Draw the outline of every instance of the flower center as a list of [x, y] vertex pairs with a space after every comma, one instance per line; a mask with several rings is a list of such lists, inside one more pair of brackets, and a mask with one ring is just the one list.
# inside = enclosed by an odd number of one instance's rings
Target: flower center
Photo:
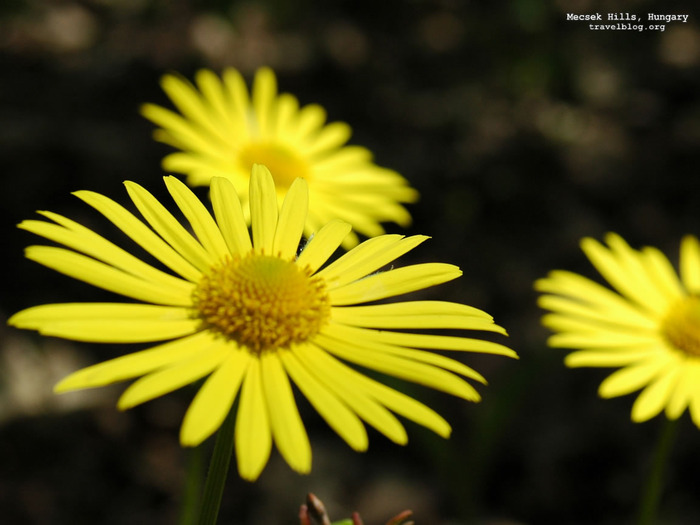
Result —
[[313, 277], [309, 273], [292, 262], [266, 255], [251, 254], [243, 258], [234, 257], [213, 268], [202, 277], [193, 294], [193, 302], [198, 316], [207, 328], [236, 342], [257, 354], [270, 349], [283, 348], [308, 340], [316, 334], [329, 318], [330, 304], [324, 281]]
[[683, 299], [671, 307], [662, 324], [662, 332], [666, 339], [676, 348], [691, 356], [700, 357], [700, 298], [696, 296], [690, 296]]
[[242, 167], [249, 174], [254, 164], [261, 164], [266, 166], [270, 171], [273, 176], [277, 190], [285, 190], [293, 183], [296, 178], [308, 178], [309, 170], [306, 161], [300, 158], [293, 152], [283, 146], [273, 143], [263, 142], [261, 143], [252, 143], [243, 148], [239, 154], [239, 160]]

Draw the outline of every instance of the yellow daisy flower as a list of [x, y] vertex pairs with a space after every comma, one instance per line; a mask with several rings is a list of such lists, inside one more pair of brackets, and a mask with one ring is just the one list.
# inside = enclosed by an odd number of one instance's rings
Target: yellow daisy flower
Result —
[[[252, 164], [265, 164], [273, 173], [280, 203], [295, 178], [304, 178], [308, 183], [311, 203], [305, 226], [305, 233], [309, 235], [331, 220], [337, 218], [349, 222], [357, 232], [370, 237], [385, 233], [379, 222], [393, 222], [407, 227], [412, 219], [401, 203], [414, 202], [419, 195], [399, 173], [374, 165], [371, 153], [364, 147], [345, 145], [351, 134], [351, 127], [342, 121], [325, 124], [326, 112], [320, 105], [312, 104], [300, 108], [298, 100], [288, 93], [278, 94], [275, 75], [268, 67], [257, 70], [250, 97], [241, 73], [233, 69], [227, 69], [220, 78], [208, 70], [201, 70], [195, 75], [196, 87], [179, 76], [165, 74], [160, 84], [181, 114], [153, 104], [144, 104], [142, 114], [160, 127], [155, 133], [156, 139], [182, 150], [164, 157], [163, 166], [166, 171], [186, 174], [188, 183], [193, 186], [208, 185], [214, 176], [222, 176], [231, 180], [241, 196], [247, 195]], [[349, 248], [357, 244], [359, 238], [351, 231], [343, 241], [343, 246]]]
[[138, 377], [122, 394], [117, 407], [127, 409], [208, 376], [184, 416], [180, 437], [182, 445], [196, 446], [218, 429], [239, 396], [234, 442], [241, 477], [256, 480], [269, 458], [273, 441], [291, 468], [303, 473], [311, 468], [311, 447], [295, 402], [290, 379], [331, 427], [356, 451], [366, 450], [369, 440], [362, 420], [399, 444], [407, 443], [406, 431], [393, 412], [447, 437], [451, 431], [447, 421], [426, 406], [356, 371], [345, 362], [432, 387], [470, 401], [479, 401], [479, 393], [460, 376], [485, 383], [482, 376], [460, 362], [426, 350], [438, 349], [489, 353], [515, 357], [515, 352], [497, 343], [477, 339], [401, 331], [439, 328], [477, 330], [505, 333], [486, 312], [461, 304], [426, 300], [364, 305], [449, 281], [462, 275], [458, 268], [449, 264], [425, 263], [378, 271], [428, 238], [423, 236], [383, 235], [366, 241], [325, 266], [350, 230], [350, 224], [337, 220], [324, 225], [297, 254], [307, 213], [308, 191], [303, 178], [292, 183], [280, 209], [272, 176], [265, 167], [255, 165], [252, 172], [250, 191], [251, 239], [237, 193], [228, 178], [211, 179], [212, 216], [190, 190], [175, 177], [165, 177], [166, 186], [194, 235], [138, 184], [126, 181], [127, 192], [145, 222], [102, 194], [79, 190], [75, 195], [94, 208], [172, 272], [149, 265], [89, 229], [54, 212], [39, 212], [50, 221], [27, 220], [20, 227], [66, 247], [29, 246], [27, 258], [72, 277], [132, 299], [135, 303], [71, 303], [36, 306], [15, 314], [8, 322], [15, 327], [36, 330], [45, 335], [92, 342], [119, 343], [169, 342], [76, 371], [55, 386], [58, 392], [95, 387]]
[[680, 252], [680, 278], [667, 258], [656, 248], [647, 247], [639, 251], [633, 249], [618, 235], [609, 233], [606, 237], [607, 247], [590, 238], [583, 239], [580, 246], [600, 274], [616, 289], [617, 293], [580, 275], [565, 271], [552, 271], [547, 278], [536, 281], [535, 288], [546, 294], [539, 298], [540, 307], [553, 312], [543, 316], [543, 324], [555, 332], [549, 339], [549, 346], [579, 349], [566, 357], [565, 362], [568, 367], [620, 367], [600, 384], [599, 393], [602, 398], [621, 396], [643, 389], [634, 402], [630, 418], [636, 422], [646, 421], [663, 411], [669, 419], [677, 419], [688, 407], [694, 423], [700, 427], [700, 249], [697, 238], [688, 235], [682, 240]]

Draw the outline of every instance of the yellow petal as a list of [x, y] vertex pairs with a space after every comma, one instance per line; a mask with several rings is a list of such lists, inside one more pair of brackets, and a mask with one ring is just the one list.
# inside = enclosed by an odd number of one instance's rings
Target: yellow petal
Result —
[[191, 297], [181, 290], [141, 279], [90, 258], [65, 249], [47, 246], [30, 246], [24, 251], [27, 258], [73, 278], [86, 282], [94, 286], [145, 302], [168, 305], [181, 306], [191, 306]]
[[300, 240], [304, 230], [308, 208], [308, 187], [306, 181], [298, 177], [290, 187], [286, 195], [281, 208], [272, 248], [272, 254], [283, 259], [292, 260], [296, 255]]
[[[332, 320], [345, 324], [370, 328], [397, 329], [407, 328], [418, 329], [461, 329], [490, 331], [505, 334], [505, 330], [488, 318], [445, 313], [422, 313], [417, 304], [412, 312], [410, 308], [400, 309], [402, 308], [393, 309], [392, 307], [402, 303], [381, 305], [363, 306], [332, 307]], [[392, 314], [395, 311], [399, 313]]]
[[197, 354], [207, 352], [208, 347], [215, 343], [207, 332], [201, 332], [194, 335], [166, 343], [141, 351], [119, 357], [81, 369], [71, 374], [62, 380], [55, 386], [54, 391], [58, 393], [80, 389], [99, 387], [143, 375], [158, 369], [181, 361], [185, 361]]
[[367, 350], [359, 340], [356, 344], [342, 340], [333, 338], [323, 334], [317, 334], [315, 342], [331, 353], [345, 360], [373, 370], [430, 387], [462, 398], [469, 401], [480, 401], [480, 396], [474, 387], [459, 377], [443, 369], [424, 363], [406, 359], [394, 354]]
[[216, 431], [221, 425], [230, 411], [246, 371], [251, 358], [250, 353], [243, 351], [233, 351], [229, 356], [206, 380], [190, 405], [184, 417], [180, 434], [180, 440], [183, 446], [197, 446]]
[[186, 279], [195, 282], [199, 280], [201, 273], [188, 261], [179, 254], [175, 250], [132, 214], [120, 205], [103, 195], [87, 191], [78, 191], [73, 194], [97, 210], [140, 246], [168, 267]]
[[[395, 241], [379, 246], [366, 241], [347, 254], [347, 261], [339, 259], [340, 264], [336, 266], [332, 265], [320, 272], [325, 279], [332, 281], [334, 287], [339, 287], [366, 276], [390, 263], [428, 239], [426, 236], [417, 235], [405, 238], [396, 238], [392, 236], [385, 236]], [[362, 249], [368, 247], [368, 243], [372, 244], [372, 248], [367, 250]]]
[[52, 224], [42, 221], [27, 220], [20, 223], [18, 227], [83, 253], [136, 276], [180, 290], [185, 293], [191, 293], [191, 284], [155, 268], [149, 265], [92, 231], [69, 219], [50, 212], [38, 212], [59, 224]]
[[697, 238], [693, 236], [688, 235], [683, 238], [681, 245], [680, 262], [680, 271], [682, 280], [689, 293], [700, 294], [700, 245]]
[[256, 358], [251, 360], [243, 383], [235, 427], [235, 445], [239, 474], [244, 480], [253, 481], [258, 478], [269, 458], [271, 452], [272, 440], [268, 411], [262, 384], [260, 360]]
[[626, 348], [622, 347], [610, 348], [598, 348], [594, 350], [585, 350], [574, 352], [566, 356], [564, 361], [566, 366], [571, 368], [582, 367], [621, 367], [650, 358], [659, 348], [655, 345], [651, 345], [647, 347], [640, 347], [636, 346]]
[[678, 374], [678, 368], [671, 368], [664, 373], [660, 374], [658, 378], [647, 386], [638, 396], [633, 406], [631, 416], [632, 420], [636, 422], [643, 422], [648, 420], [659, 414], [667, 404], [669, 399], [672, 394], [675, 387]]
[[345, 222], [338, 220], [333, 220], [327, 224], [311, 237], [297, 259], [297, 264], [303, 267], [308, 267], [313, 273], [317, 270], [329, 259], [338, 248], [345, 237], [350, 233], [351, 225]]
[[334, 430], [356, 451], [365, 451], [368, 446], [368, 437], [362, 422], [346, 404], [312, 375], [295, 356], [294, 352], [283, 351], [279, 354], [286, 371], [304, 395], [321, 416], [329, 425]]
[[202, 246], [165, 208], [154, 196], [137, 184], [130, 181], [125, 181], [125, 185], [132, 200], [146, 220], [160, 236], [193, 265], [203, 272], [208, 270], [214, 264], [215, 260]]
[[258, 124], [258, 131], [261, 137], [265, 137], [272, 133], [274, 128], [275, 108], [275, 98], [277, 94], [277, 85], [275, 76], [273, 72], [270, 68], [264, 67], [257, 70], [254, 79], [252, 91], [252, 104]]
[[457, 278], [463, 274], [458, 267], [449, 264], [439, 263], [424, 263], [391, 270], [373, 275], [329, 291], [329, 296], [332, 304], [337, 306], [362, 303], [388, 298], [437, 285]]
[[169, 192], [189, 223], [198, 239], [204, 248], [214, 260], [220, 260], [229, 255], [229, 251], [225, 242], [217, 225], [203, 204], [192, 192], [188, 187], [179, 180], [172, 176], [165, 177], [165, 182]]
[[217, 222], [229, 249], [234, 254], [243, 255], [249, 253], [252, 248], [250, 237], [238, 195], [233, 185], [229, 180], [222, 177], [214, 177], [211, 181], [211, 199]]
[[365, 340], [412, 348], [436, 349], [440, 350], [463, 351], [502, 355], [515, 358], [519, 357], [514, 351], [500, 344], [479, 339], [425, 334], [420, 334], [375, 330], [351, 327], [345, 327], [356, 331], [356, 340]]
[[272, 251], [275, 231], [277, 227], [278, 217], [278, 209], [277, 198], [273, 178], [266, 166], [255, 164], [252, 169], [250, 187], [250, 208], [253, 239], [253, 245], [256, 251], [269, 255], [273, 253]]
[[290, 383], [278, 355], [272, 352], [262, 353], [260, 358], [263, 389], [267, 404], [273, 438], [280, 452], [289, 465], [297, 472], [306, 473], [310, 472], [312, 457], [310, 443], [296, 405]]
[[609, 376], [602, 382], [599, 388], [599, 395], [604, 398], [610, 398], [625, 395], [635, 391], [647, 385], [653, 380], [660, 375], [669, 363], [670, 356], [661, 354], [655, 358], [620, 369]]
[[179, 362], [170, 367], [155, 371], [139, 379], [126, 389], [118, 401], [118, 408], [124, 410], [174, 391], [207, 375], [217, 368], [231, 352], [230, 344], [222, 342], [210, 346], [204, 351], [186, 361]]
[[325, 387], [346, 403], [358, 416], [394, 442], [400, 444], [407, 444], [408, 438], [405, 429], [394, 415], [380, 404], [361, 387], [361, 379], [362, 375], [343, 364], [325, 352], [312, 345], [307, 345], [295, 348], [295, 354], [306, 369], [310, 371]]
[[36, 306], [19, 312], [10, 318], [8, 323], [19, 328], [38, 330], [42, 335], [60, 337], [80, 341], [119, 343], [146, 342], [159, 341], [189, 335], [199, 330], [199, 321], [192, 318], [187, 308], [136, 304], [112, 303], [66, 303]]

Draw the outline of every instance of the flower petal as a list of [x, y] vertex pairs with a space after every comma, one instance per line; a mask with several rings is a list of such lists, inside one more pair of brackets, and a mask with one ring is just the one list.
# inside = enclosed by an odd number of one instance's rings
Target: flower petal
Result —
[[218, 367], [231, 351], [231, 344], [224, 342], [220, 342], [210, 346], [187, 361], [181, 361], [170, 367], [155, 371], [139, 379], [124, 391], [118, 402], [118, 409], [124, 410], [174, 391], [207, 375]]
[[329, 390], [346, 403], [357, 415], [394, 442], [400, 444], [406, 444], [408, 439], [405, 429], [394, 415], [380, 404], [362, 388], [362, 375], [337, 360], [324, 351], [309, 344], [295, 348], [295, 354], [306, 369], [313, 373], [316, 378]]
[[211, 181], [211, 195], [212, 203], [218, 225], [229, 249], [234, 254], [243, 255], [249, 253], [252, 249], [250, 237], [238, 195], [233, 185], [228, 179], [221, 177], [213, 177]]
[[343, 240], [351, 231], [351, 225], [345, 222], [338, 220], [333, 220], [323, 226], [319, 231], [312, 236], [297, 258], [297, 264], [303, 267], [308, 267], [313, 273], [317, 270], [331, 257], [341, 244]]
[[203, 204], [186, 185], [176, 178], [172, 176], [165, 177], [165, 182], [169, 192], [191, 226], [197, 238], [204, 248], [214, 260], [220, 260], [229, 255], [229, 251], [225, 242], [217, 225]]
[[210, 268], [215, 263], [214, 259], [202, 246], [165, 208], [154, 196], [137, 184], [130, 181], [125, 181], [125, 185], [132, 200], [146, 220], [152, 227], [159, 234], [189, 262], [203, 272]]
[[610, 398], [625, 395], [635, 391], [650, 383], [655, 378], [659, 376], [673, 358], [669, 355], [661, 354], [654, 358], [621, 369], [613, 373], [602, 382], [599, 388], [599, 395], [604, 398]]
[[97, 210], [140, 246], [168, 267], [186, 279], [195, 282], [199, 280], [201, 273], [187, 260], [178, 253], [131, 213], [121, 206], [107, 197], [97, 193], [86, 191], [78, 191], [73, 194]]
[[680, 272], [682, 280], [688, 292], [695, 294], [700, 294], [700, 245], [697, 238], [690, 235], [686, 235], [681, 242], [680, 265]]
[[338, 288], [330, 289], [329, 294], [332, 305], [337, 306], [369, 302], [399, 295], [426, 288], [458, 278], [462, 273], [457, 266], [441, 263], [424, 263], [395, 269], [372, 275]]
[[129, 354], [84, 368], [74, 372], [62, 380], [54, 387], [54, 391], [58, 393], [87, 388], [99, 387], [122, 381], [146, 374], [160, 368], [182, 361], [186, 361], [200, 353], [206, 353], [209, 346], [215, 344], [210, 334], [205, 331], [194, 335], [159, 345], [149, 349]]
[[267, 404], [273, 438], [280, 452], [290, 466], [296, 471], [302, 473], [310, 472], [312, 459], [310, 443], [296, 405], [290, 383], [277, 353], [268, 352], [262, 354], [260, 358], [263, 389]]
[[250, 482], [258, 478], [269, 458], [271, 452], [272, 442], [268, 408], [263, 390], [260, 360], [256, 358], [251, 360], [242, 386], [240, 400], [235, 427], [235, 446], [239, 475]]
[[373, 370], [430, 387], [462, 398], [469, 401], [480, 401], [480, 396], [473, 386], [452, 373], [434, 366], [404, 358], [392, 353], [376, 351], [382, 347], [376, 344], [371, 350], [366, 348], [361, 340], [352, 342], [322, 334], [316, 336], [315, 342], [331, 353], [345, 360]]
[[279, 355], [286, 371], [304, 395], [321, 416], [329, 425], [336, 432], [356, 451], [365, 451], [368, 446], [368, 436], [363, 424], [353, 411], [336, 395], [313, 376], [297, 358], [293, 351], [282, 351]]
[[88, 283], [94, 286], [145, 302], [168, 305], [181, 306], [191, 306], [191, 297], [182, 291], [160, 284], [141, 279], [90, 258], [69, 250], [48, 246], [31, 246], [25, 249], [25, 256], [29, 259], [39, 263], [63, 274]]
[[308, 187], [305, 180], [298, 178], [291, 185], [286, 195], [281, 208], [272, 248], [272, 254], [283, 259], [289, 260], [293, 260], [296, 255], [300, 240], [304, 230], [308, 208]]
[[9, 319], [8, 323], [19, 328], [37, 330], [43, 335], [59, 337], [80, 341], [123, 343], [159, 341], [194, 334], [199, 328], [199, 321], [192, 318], [187, 308], [137, 304], [113, 303], [66, 303], [43, 305], [30, 308], [17, 313]]
[[180, 434], [180, 440], [183, 446], [197, 446], [216, 431], [221, 425], [230, 411], [251, 359], [250, 353], [243, 351], [236, 351], [230, 353], [226, 360], [207, 378], [190, 405], [184, 417]]
[[255, 164], [252, 169], [250, 188], [250, 208], [253, 239], [253, 245], [256, 251], [269, 255], [272, 253], [275, 232], [278, 220], [278, 208], [276, 192], [272, 176], [266, 166]]
[[631, 417], [634, 422], [643, 422], [648, 420], [659, 414], [663, 410], [672, 394], [675, 387], [678, 374], [678, 368], [674, 367], [659, 375], [657, 379], [644, 388], [637, 398], [632, 409]]

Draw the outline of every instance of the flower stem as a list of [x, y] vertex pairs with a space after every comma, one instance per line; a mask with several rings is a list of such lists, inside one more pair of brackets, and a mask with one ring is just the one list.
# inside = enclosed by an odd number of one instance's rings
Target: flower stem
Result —
[[179, 521], [179, 525], [195, 525], [200, 506], [200, 498], [203, 482], [203, 466], [204, 446], [201, 445], [186, 451], [186, 474], [181, 513]]
[[231, 411], [218, 431], [204, 489], [202, 504], [198, 525], [215, 525], [217, 520], [221, 501], [228, 472], [234, 443], [235, 409]]
[[678, 425], [676, 420], [666, 420], [659, 437], [654, 456], [650, 474], [644, 487], [639, 509], [638, 525], [652, 525], [656, 520], [664, 482], [664, 476], [668, 460]]

